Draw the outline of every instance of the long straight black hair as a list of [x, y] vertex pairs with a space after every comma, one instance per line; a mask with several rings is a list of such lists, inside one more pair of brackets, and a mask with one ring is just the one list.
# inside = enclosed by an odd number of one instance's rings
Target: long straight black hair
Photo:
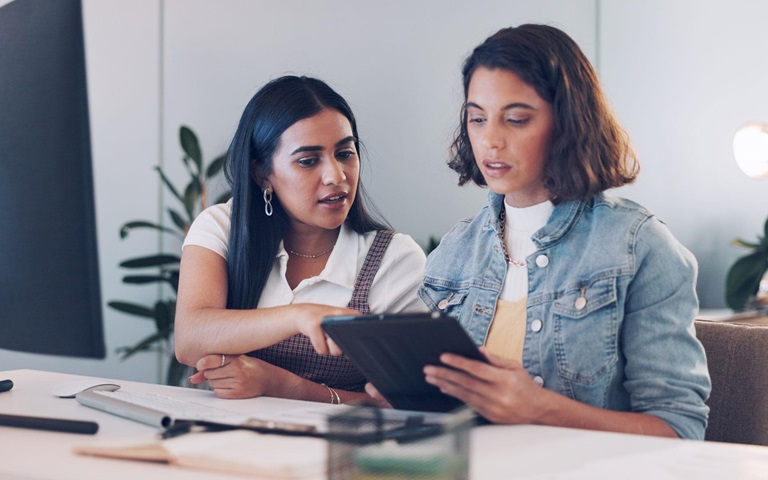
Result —
[[[273, 156], [282, 133], [298, 121], [311, 117], [326, 109], [336, 110], [349, 120], [355, 140], [355, 148], [360, 154], [360, 146], [355, 118], [347, 102], [327, 84], [315, 78], [292, 76], [284, 76], [269, 82], [256, 93], [246, 106], [228, 151], [225, 166], [225, 174], [232, 191], [232, 207], [228, 253], [228, 287], [227, 308], [248, 309], [256, 307], [272, 267], [289, 220], [277, 196], [272, 195], [273, 215], [267, 216], [264, 209], [263, 192], [260, 184], [271, 174]], [[386, 221], [370, 214], [365, 205], [368, 198], [360, 180], [355, 197], [346, 221], [353, 230], [359, 233], [389, 228]]]

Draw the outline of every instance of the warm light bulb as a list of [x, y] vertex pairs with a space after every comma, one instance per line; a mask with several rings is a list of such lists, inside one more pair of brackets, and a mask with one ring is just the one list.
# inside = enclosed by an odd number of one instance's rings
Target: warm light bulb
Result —
[[768, 128], [764, 125], [757, 123], [752, 123], [744, 126], [739, 129], [734, 136], [733, 143], [733, 149], [737, 164], [744, 173], [750, 177], [755, 178], [768, 178]]

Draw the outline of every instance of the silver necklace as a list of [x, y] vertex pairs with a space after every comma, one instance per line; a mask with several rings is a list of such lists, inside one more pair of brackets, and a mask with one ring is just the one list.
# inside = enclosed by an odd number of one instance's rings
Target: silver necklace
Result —
[[295, 255], [300, 257], [313, 259], [318, 258], [332, 251], [335, 245], [333, 246], [332, 246], [328, 249], [322, 252], [312, 255], [304, 254], [293, 251], [289, 249], [287, 249], [287, 250], [290, 254]]
[[505, 212], [505, 208], [503, 204], [499, 216], [500, 227], [499, 230], [499, 234], [505, 259], [507, 263], [516, 267], [525, 267], [526, 265], [525, 261], [522, 261], [511, 258], [507, 250], [505, 242]]

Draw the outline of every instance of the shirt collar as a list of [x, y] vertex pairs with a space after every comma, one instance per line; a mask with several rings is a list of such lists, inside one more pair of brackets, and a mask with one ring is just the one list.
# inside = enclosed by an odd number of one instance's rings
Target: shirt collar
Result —
[[[353, 290], [356, 279], [359, 251], [358, 235], [345, 221], [342, 225], [336, 242], [331, 252], [325, 267], [319, 275], [310, 279], [309, 284], [313, 284], [323, 280]], [[285, 277], [285, 266], [287, 265], [288, 255], [283, 242], [281, 242], [277, 253], [276, 258], [281, 264], [281, 272]]]

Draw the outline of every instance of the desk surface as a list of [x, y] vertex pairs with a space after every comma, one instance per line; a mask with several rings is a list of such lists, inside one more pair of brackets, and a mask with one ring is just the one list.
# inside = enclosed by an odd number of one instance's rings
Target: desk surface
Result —
[[[473, 429], [471, 443], [471, 479], [510, 479], [569, 480], [615, 478], [646, 480], [653, 479], [768, 479], [768, 447], [688, 441], [540, 426], [487, 426]], [[0, 476], [3, 480], [60, 479], [82, 480], [112, 478], [161, 479], [241, 479], [246, 477], [191, 470], [162, 464], [100, 458], [77, 455], [71, 451], [73, 445], [107, 439], [144, 436], [149, 440], [157, 434], [157, 429], [79, 405], [76, 400], [55, 398], [50, 392], [53, 386], [78, 376], [29, 370], [0, 371], [0, 379], [11, 378], [15, 384], [13, 390], [0, 394], [0, 413], [92, 420], [101, 426], [96, 436], [0, 427]], [[234, 410], [254, 413], [279, 410], [304, 409], [308, 403], [268, 398], [241, 400], [221, 400], [206, 391], [124, 381], [116, 382], [135, 391], [154, 392], [218, 406]]]

